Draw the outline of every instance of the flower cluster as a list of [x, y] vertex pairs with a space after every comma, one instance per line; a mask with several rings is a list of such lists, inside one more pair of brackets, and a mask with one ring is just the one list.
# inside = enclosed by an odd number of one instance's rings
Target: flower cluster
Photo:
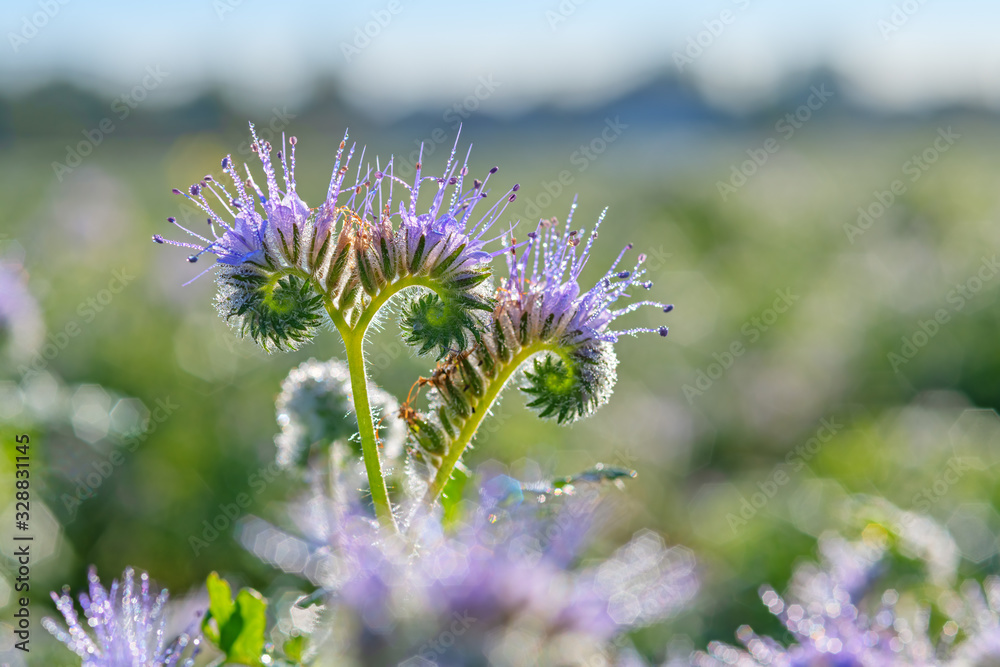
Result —
[[[540, 416], [568, 423], [589, 415], [608, 401], [616, 381], [617, 358], [612, 345], [623, 335], [651, 332], [667, 336], [666, 326], [614, 329], [613, 324], [620, 317], [648, 305], [669, 313], [672, 305], [641, 300], [616, 308], [632, 289], [649, 289], [641, 253], [632, 269], [620, 269], [628, 245], [594, 286], [584, 291], [578, 282], [591, 254], [603, 213], [590, 234], [572, 227], [575, 201], [564, 226], [544, 219], [522, 244], [504, 242], [502, 250], [487, 251], [487, 234], [517, 195], [517, 184], [481, 213], [493, 167], [483, 180], [468, 181], [468, 153], [460, 164], [453, 147], [442, 176], [425, 177], [419, 160], [412, 184], [393, 175], [392, 164], [358, 167], [349, 180], [355, 147], [341, 141], [325, 201], [311, 209], [296, 193], [294, 138], [275, 153], [284, 179], [280, 185], [270, 143], [259, 140], [251, 124], [252, 147], [262, 164], [265, 188], [258, 186], [246, 164], [242, 177], [229, 156], [221, 163], [236, 193], [208, 176], [185, 191], [177, 190], [205, 214], [215, 239], [193, 233], [204, 245], [170, 242], [198, 249], [191, 261], [208, 252], [218, 257], [218, 310], [240, 333], [251, 336], [267, 350], [295, 348], [311, 338], [326, 318], [343, 336], [348, 358], [352, 395], [364, 390], [363, 337], [383, 306], [396, 294], [404, 294], [398, 321], [404, 340], [420, 354], [435, 352], [440, 362], [430, 378], [421, 378], [416, 386], [430, 385], [428, 408], [424, 412], [411, 404], [412, 394], [398, 412], [411, 433], [408, 466], [427, 489], [426, 499], [433, 503], [504, 387], [524, 365], [533, 364], [518, 382]], [[374, 502], [383, 521], [393, 522], [385, 483], [371, 477], [381, 473], [372, 414], [361, 414], [358, 424]], [[286, 464], [299, 457], [312, 443], [336, 435], [307, 427], [287, 414], [279, 442], [279, 460]], [[490, 261], [501, 253], [507, 257], [508, 271], [496, 289], [490, 285]], [[421, 208], [421, 189], [427, 183], [437, 188]], [[217, 198], [225, 217], [208, 204], [207, 193]], [[372, 413], [367, 396], [358, 403]]]
[[[67, 623], [65, 629], [51, 618], [43, 618], [43, 626], [82, 660], [83, 667], [192, 667], [200, 648], [201, 638], [185, 632], [168, 643], [166, 636], [166, 604], [169, 596], [165, 589], [155, 596], [151, 593], [148, 573], [142, 573], [137, 591], [134, 571], [130, 568], [125, 570], [123, 581], [114, 580], [109, 590], [104, 589], [93, 567], [88, 574], [89, 594], [81, 592], [79, 600], [86, 619], [82, 624], [68, 591], [59, 596], [52, 592], [52, 598]], [[183, 657], [190, 646], [188, 657]]]
[[415, 456], [435, 473], [455, 440], [468, 444], [463, 432], [474, 417], [475, 424], [516, 370], [531, 360], [532, 365], [518, 385], [531, 399], [528, 405], [542, 417], [568, 423], [590, 415], [610, 399], [616, 379], [617, 357], [612, 346], [621, 336], [649, 332], [667, 336], [667, 326], [613, 329], [612, 324], [620, 317], [648, 305], [669, 313], [673, 305], [650, 301], [635, 301], [616, 309], [619, 299], [628, 298], [630, 288], [649, 289], [653, 284], [644, 278], [644, 254], [629, 271], [618, 268], [631, 245], [625, 247], [601, 279], [590, 290], [582, 291], [578, 280], [588, 260], [604, 213], [589, 236], [571, 227], [575, 203], [563, 227], [555, 219], [542, 221], [537, 230], [531, 233], [519, 258], [515, 246], [507, 252], [508, 273], [498, 287], [491, 321], [469, 350], [451, 353], [425, 382], [432, 387], [430, 414], [405, 411], [416, 445]]
[[[201, 244], [172, 241], [155, 234], [154, 241], [197, 249], [188, 259], [195, 263], [205, 252], [217, 256], [218, 311], [240, 334], [251, 336], [266, 349], [293, 349], [311, 338], [321, 323], [324, 304], [337, 325], [354, 326], [373, 299], [409, 286], [424, 286], [435, 293], [414, 302], [403, 319], [409, 341], [426, 351], [438, 345], [442, 350], [465, 341], [477, 323], [470, 313], [489, 310], [489, 292], [479, 287], [490, 275], [484, 266], [493, 256], [484, 250], [487, 232], [515, 196], [516, 185], [480, 216], [491, 170], [486, 178], [467, 184], [468, 163], [457, 164], [454, 148], [442, 176], [424, 176], [419, 161], [413, 184], [394, 176], [391, 159], [385, 168], [358, 167], [352, 180], [347, 180], [356, 147], [347, 150], [347, 135], [339, 146], [326, 199], [312, 209], [297, 195], [295, 177], [295, 137], [275, 153], [282, 170], [284, 187], [279, 186], [270, 143], [259, 140], [251, 124], [252, 148], [262, 163], [265, 187], [259, 187], [246, 164], [242, 177], [229, 155], [221, 163], [233, 186], [233, 192], [209, 175], [185, 191], [174, 189], [207, 215], [211, 238], [181, 225], [174, 216], [167, 220], [195, 237]], [[417, 210], [421, 188], [431, 182], [437, 189], [427, 211]], [[210, 194], [219, 202], [213, 206], [205, 194]]]

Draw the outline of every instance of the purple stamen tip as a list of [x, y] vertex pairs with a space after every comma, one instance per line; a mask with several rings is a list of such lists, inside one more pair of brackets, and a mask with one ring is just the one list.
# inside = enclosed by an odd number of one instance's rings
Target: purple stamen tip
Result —
[[670, 305], [666, 305], [662, 308], [664, 313], [668, 313], [670, 312], [674, 309], [674, 305], [672, 304], [668, 304]]
[[192, 196], [196, 196], [198, 195], [200, 191], [200, 186], [197, 184], [191, 185], [189, 190]]
[[297, 143], [297, 138], [296, 136], [292, 136], [289, 141], [292, 146], [295, 146]]
[[173, 188], [172, 191], [173, 194], [175, 194], [179, 195], [184, 194], [179, 189], [175, 188]]
[[519, 190], [520, 186], [519, 184], [515, 184], [512, 188], [512, 192], [516, 192]]
[[624, 279], [625, 279], [629, 277], [631, 275], [629, 271], [622, 271], [615, 275], [619, 278]]
[[653, 284], [651, 281], [647, 281], [643, 283], [641, 283], [641, 287], [642, 287], [647, 290], [652, 288]]
[[376, 180], [378, 180], [382, 179], [384, 175], [382, 171], [376, 171], [374, 175]]
[[474, 189], [478, 189], [482, 186], [482, 182], [478, 179], [474, 179]]
[[226, 157], [222, 159], [221, 164], [222, 168], [225, 169], [228, 167], [229, 163], [229, 159], [230, 158]]
[[162, 244], [165, 242], [162, 236], [161, 236], [157, 234], [152, 235], [152, 239], [155, 243]]
[[516, 194], [512, 194], [508, 197], [508, 201], [511, 202], [515, 201], [517, 196]]
[[640, 264], [645, 262], [647, 258], [647, 257], [645, 253], [641, 253], [638, 257], [638, 261]]
[[204, 176], [203, 180], [209, 182], [213, 181], [213, 177], [209, 174], [208, 174]]
[[489, 170], [489, 174], [496, 174], [499, 168], [496, 165]]
[[168, 217], [167, 220], [169, 223], [174, 224], [176, 223], [176, 218], [171, 216], [172, 217]]
[[662, 326], [658, 329], [659, 334], [662, 338], [667, 336], [669, 331], [668, 327]]
[[188, 262], [192, 263], [196, 263], [198, 260], [198, 256], [196, 255], [192, 255], [187, 258]]

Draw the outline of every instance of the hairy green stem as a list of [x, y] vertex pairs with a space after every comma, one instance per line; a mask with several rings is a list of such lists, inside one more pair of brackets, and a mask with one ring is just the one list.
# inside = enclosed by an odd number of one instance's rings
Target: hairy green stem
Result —
[[444, 297], [437, 282], [428, 276], [406, 276], [388, 284], [384, 287], [373, 297], [371, 302], [364, 309], [358, 321], [354, 326], [354, 330], [364, 335], [379, 310], [394, 296], [404, 289], [411, 287], [422, 287], [435, 292]]
[[362, 447], [362, 452], [371, 494], [377, 517], [384, 526], [398, 532], [388, 495], [387, 489], [382, 471], [368, 393], [368, 387], [363, 348], [363, 334], [355, 330], [344, 337], [352, 390]]
[[331, 297], [327, 294], [324, 300], [327, 311], [342, 337], [345, 347], [360, 438], [363, 458], [375, 512], [382, 525], [394, 532], [398, 531], [383, 474], [378, 448], [378, 444], [368, 392], [368, 382], [363, 347], [365, 335], [377, 313], [395, 294], [408, 287], [419, 286], [436, 291], [437, 286], [431, 278], [408, 276], [386, 285], [363, 310], [359, 319], [352, 328], [334, 305]]
[[507, 383], [519, 367], [531, 357], [541, 352], [553, 352], [558, 354], [561, 352], [551, 344], [537, 342], [525, 347], [508, 362], [499, 368], [496, 376], [489, 384], [482, 398], [478, 401], [472, 414], [464, 423], [458, 435], [452, 442], [441, 464], [423, 499], [424, 504], [429, 507], [434, 504], [452, 475], [455, 467], [493, 405], [499, 397]]

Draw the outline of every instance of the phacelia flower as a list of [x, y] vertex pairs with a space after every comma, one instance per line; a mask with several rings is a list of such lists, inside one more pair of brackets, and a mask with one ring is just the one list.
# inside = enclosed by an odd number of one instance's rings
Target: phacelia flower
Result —
[[[303, 463], [313, 445], [327, 447], [336, 442], [354, 447], [356, 456], [361, 456], [360, 447], [352, 440], [358, 431], [351, 391], [351, 383], [347, 365], [335, 358], [324, 363], [311, 359], [291, 370], [284, 381], [276, 403], [277, 421], [281, 431], [275, 439], [278, 465], [287, 466]], [[374, 414], [383, 428], [381, 436], [382, 451], [387, 460], [394, 460], [402, 451], [402, 444], [406, 437], [405, 425], [397, 416], [399, 405], [390, 394], [374, 386], [369, 386], [369, 399]]]
[[538, 411], [541, 417], [554, 417], [561, 423], [568, 423], [591, 414], [608, 401], [616, 379], [617, 359], [612, 347], [621, 336], [649, 332], [667, 336], [667, 326], [612, 329], [611, 325], [619, 317], [649, 305], [670, 313], [673, 305], [652, 301], [634, 301], [621, 308], [613, 308], [618, 300], [629, 297], [628, 291], [633, 288], [650, 289], [653, 283], [644, 279], [645, 254], [640, 254], [632, 270], [620, 270], [619, 265], [632, 246], [626, 245], [605, 275], [591, 288], [582, 294], [578, 279], [588, 260], [606, 211], [601, 215], [578, 255], [584, 232], [571, 229], [575, 201], [562, 231], [556, 220], [542, 221], [537, 231], [530, 234], [526, 249], [519, 259], [512, 251], [508, 256], [509, 273], [498, 289], [498, 304], [494, 314], [493, 336], [485, 340], [496, 345], [493, 356], [515, 354], [532, 344], [542, 344], [557, 354], [535, 358], [533, 370], [526, 373], [528, 383], [521, 389], [534, 398], [528, 405]]
[[[66, 619], [65, 629], [51, 618], [43, 618], [43, 626], [82, 660], [83, 667], [191, 667], [200, 649], [200, 638], [184, 633], [168, 643], [166, 637], [166, 618], [165, 611], [168, 595], [165, 589], [155, 596], [151, 593], [149, 577], [145, 572], [141, 574], [137, 591], [133, 568], [126, 568], [122, 582], [115, 580], [108, 591], [102, 586], [93, 567], [88, 574], [89, 594], [81, 593], [79, 600], [87, 620], [81, 623], [72, 599], [66, 589], [62, 595], [51, 594], [57, 608]], [[187, 647], [191, 647], [188, 657], [184, 657]]]
[[[453, 149], [442, 177], [423, 176], [419, 161], [413, 184], [393, 175], [392, 165], [358, 168], [352, 181], [346, 181], [356, 146], [346, 151], [347, 135], [339, 146], [326, 199], [313, 209], [296, 193], [294, 136], [287, 153], [284, 140], [276, 155], [281, 164], [283, 186], [278, 181], [270, 143], [259, 140], [251, 124], [252, 145], [263, 167], [265, 190], [259, 187], [246, 164], [241, 177], [230, 155], [222, 160], [222, 168], [233, 184], [233, 192], [210, 175], [179, 193], [207, 217], [209, 231], [204, 235], [180, 224], [174, 216], [167, 220], [192, 235], [199, 243], [170, 241], [156, 234], [153, 241], [196, 249], [188, 259], [196, 263], [203, 254], [215, 254], [219, 289], [216, 308], [238, 333], [251, 336], [267, 350], [297, 347], [311, 338], [323, 320], [323, 305], [335, 310], [348, 326], [354, 326], [366, 306], [384, 290], [421, 286], [434, 292], [406, 308], [403, 318], [407, 341], [425, 350], [457, 344], [467, 339], [475, 327], [475, 311], [490, 311], [489, 290], [481, 285], [489, 278], [488, 263], [495, 253], [486, 252], [487, 232], [515, 197], [516, 185], [480, 216], [488, 178], [466, 185], [467, 161], [459, 168]], [[438, 188], [426, 213], [417, 208], [421, 188], [431, 181]], [[216, 197], [218, 205], [210, 204], [206, 194]], [[394, 188], [402, 191], [394, 202]]]
[[403, 408], [415, 443], [411, 454], [433, 476], [470, 417], [490, 408], [483, 399], [496, 397], [495, 384], [503, 386], [518, 367], [530, 360], [534, 362], [518, 385], [533, 399], [527, 404], [543, 417], [553, 417], [563, 424], [590, 415], [608, 401], [616, 381], [617, 357], [612, 346], [621, 336], [649, 332], [667, 336], [667, 327], [612, 329], [616, 318], [648, 305], [669, 313], [673, 305], [650, 301], [637, 301], [618, 309], [613, 306], [633, 288], [650, 289], [651, 283], [644, 279], [643, 254], [631, 270], [619, 270], [619, 265], [631, 246], [627, 246], [600, 280], [590, 289], [582, 292], [578, 279], [589, 258], [603, 214], [580, 251], [583, 232], [571, 229], [575, 202], [565, 225], [561, 230], [555, 221], [544, 221], [530, 235], [519, 258], [515, 246], [508, 250], [508, 275], [497, 288], [492, 320], [471, 349], [450, 354], [425, 383], [431, 386], [431, 407], [427, 415]]

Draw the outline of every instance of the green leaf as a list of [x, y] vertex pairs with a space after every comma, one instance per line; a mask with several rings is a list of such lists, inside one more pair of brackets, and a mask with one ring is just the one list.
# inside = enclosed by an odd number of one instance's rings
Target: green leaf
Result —
[[290, 639], [283, 644], [283, 654], [289, 659], [297, 663], [301, 663], [303, 659], [303, 655], [306, 647], [306, 636], [300, 635]]
[[266, 626], [266, 600], [256, 590], [245, 588], [239, 591], [234, 602], [230, 585], [214, 571], [208, 576], [209, 609], [202, 623], [203, 634], [226, 655], [227, 662], [257, 667], [263, 664], [261, 660], [264, 650]]
[[[235, 663], [254, 666], [261, 665], [261, 659], [264, 650], [266, 626], [266, 601], [259, 592], [252, 589], [242, 589], [237, 595], [236, 599], [237, 615], [239, 619], [239, 625], [231, 633], [232, 642], [226, 652], [228, 660]], [[235, 624], [231, 621], [227, 628]]]
[[[209, 609], [202, 623], [203, 634], [214, 644], [219, 645], [220, 637], [219, 630], [228, 623], [235, 608], [229, 584], [216, 573], [212, 572], [209, 576], [206, 583], [209, 596]], [[216, 624], [209, 624], [210, 619], [215, 619]]]

